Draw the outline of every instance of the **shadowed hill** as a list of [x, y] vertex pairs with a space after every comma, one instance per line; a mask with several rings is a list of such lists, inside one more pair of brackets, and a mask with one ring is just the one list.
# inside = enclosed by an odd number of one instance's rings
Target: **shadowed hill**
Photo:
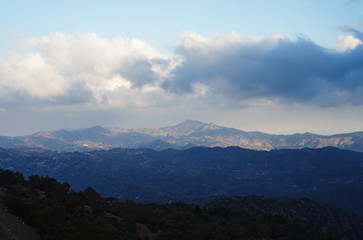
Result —
[[[308, 240], [312, 239], [321, 240], [337, 240], [342, 238], [303, 226], [299, 222], [280, 215], [265, 214], [260, 216], [254, 216], [244, 211], [220, 207], [212, 209], [202, 208], [194, 204], [187, 204], [180, 202], [165, 205], [149, 204], [136, 204], [132, 201], [120, 202], [114, 198], [103, 198], [95, 191], [89, 187], [82, 191], [74, 192], [67, 183], [59, 183], [53, 178], [31, 175], [27, 181], [21, 173], [0, 169], [0, 185], [5, 192], [0, 198], [9, 211], [23, 221], [36, 229], [41, 239], [64, 240], [77, 240], [81, 239], [98, 240], [140, 240], [153, 239], [157, 240], [176, 239], [196, 239], [202, 240], [219, 239], [231, 240], [238, 239], [267, 239], [271, 240], [286, 239]], [[15, 231], [20, 230], [15, 227]], [[15, 235], [14, 239], [18, 239]]]
[[283, 215], [293, 219], [297, 219], [305, 225], [312, 227], [321, 231], [344, 235], [357, 240], [363, 239], [363, 222], [335, 208], [305, 198], [303, 199], [292, 199], [278, 200], [261, 196], [250, 196], [246, 197], [236, 197], [216, 199], [208, 203], [205, 207], [211, 209], [221, 207], [237, 210], [243, 210], [255, 215], [260, 216], [264, 214], [269, 213], [276, 215]]

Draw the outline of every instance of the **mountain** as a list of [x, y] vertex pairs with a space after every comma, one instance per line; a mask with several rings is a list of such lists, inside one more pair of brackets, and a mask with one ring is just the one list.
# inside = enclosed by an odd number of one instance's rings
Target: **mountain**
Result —
[[227, 196], [234, 196], [261, 195], [275, 197], [283, 196], [308, 198], [332, 204], [363, 216], [363, 153], [328, 147], [320, 149], [312, 149], [308, 148], [300, 149], [262, 151], [250, 150], [237, 147], [219, 148], [196, 147], [184, 150], [169, 149], [162, 151], [157, 151], [149, 149], [122, 149], [100, 150], [89, 152], [55, 152], [38, 148], [34, 149], [24, 149], [18, 148], [0, 149], [0, 167], [13, 170], [19, 171], [26, 175], [34, 174], [47, 175], [62, 181], [68, 182], [77, 190], [92, 186], [104, 196], [114, 196], [121, 200], [131, 199], [143, 202], [165, 202], [182, 200], [200, 203], [212, 198]]
[[0, 136], [0, 147], [38, 147], [58, 151], [86, 151], [98, 149], [109, 149], [118, 147], [125, 148], [151, 148], [155, 150], [164, 150], [169, 148], [184, 149], [196, 146], [219, 147], [236, 146], [258, 150], [284, 149], [282, 148], [298, 149], [306, 147], [313, 148], [320, 148], [328, 146], [338, 147], [338, 148], [363, 152], [363, 132], [358, 132], [326, 136], [310, 133], [287, 135], [275, 135], [258, 132], [247, 132], [240, 130], [191, 120], [187, 120], [175, 126], [159, 128], [136, 128], [132, 129], [114, 128], [105, 128], [97, 126], [91, 128], [71, 130], [45, 131], [26, 136], [9, 137], [7, 136]]

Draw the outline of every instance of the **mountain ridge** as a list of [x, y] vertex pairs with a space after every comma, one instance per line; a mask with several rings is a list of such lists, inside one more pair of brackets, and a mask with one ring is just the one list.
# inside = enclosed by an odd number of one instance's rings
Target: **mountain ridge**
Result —
[[[307, 132], [288, 135], [269, 134], [256, 131], [247, 132], [239, 129], [220, 126], [212, 123], [208, 123], [192, 120], [186, 120], [176, 125], [158, 128], [124, 128], [112, 127], [106, 128], [99, 126], [94, 126], [89, 128], [70, 130], [42, 131], [29, 135], [12, 137], [0, 136], [0, 147], [40, 147], [52, 150], [63, 151], [86, 151], [98, 149], [109, 149], [118, 147], [125, 148], [141, 148], [145, 147], [157, 150], [164, 150], [168, 148], [183, 149], [194, 146], [219, 147], [237, 146], [250, 149], [261, 150], [283, 149], [286, 148], [298, 149], [306, 147], [315, 148], [319, 148], [329, 146], [337, 147], [343, 149], [363, 152], [363, 131], [330, 135], [321, 135]], [[159, 145], [154, 143], [159, 141]]]

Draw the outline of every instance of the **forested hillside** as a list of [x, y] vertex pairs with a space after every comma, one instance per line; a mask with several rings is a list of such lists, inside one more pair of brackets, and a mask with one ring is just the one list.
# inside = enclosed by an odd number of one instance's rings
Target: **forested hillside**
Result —
[[295, 199], [274, 199], [261, 196], [236, 197], [216, 199], [206, 204], [205, 207], [209, 209], [217, 208], [221, 207], [236, 210], [244, 210], [255, 216], [260, 216], [267, 213], [286, 216], [293, 219], [297, 219], [306, 226], [323, 231], [348, 236], [352, 239], [363, 239], [363, 222], [359, 219], [331, 206], [317, 202], [307, 198]]
[[27, 181], [21, 173], [0, 169], [0, 184], [2, 191], [0, 198], [1, 202], [8, 211], [22, 219], [25, 223], [35, 228], [41, 239], [65, 239], [69, 240], [78, 239], [102, 240], [119, 239], [135, 240], [142, 239], [168, 240], [173, 239], [215, 239], [222, 240], [249, 239], [258, 240], [265, 239], [273, 240], [277, 239], [306, 240], [333, 240], [342, 238], [308, 228], [297, 221], [281, 215], [265, 214], [258, 216], [254, 216], [243, 210], [234, 210], [222, 207], [209, 208], [202, 208], [197, 205], [179, 202], [163, 205], [151, 204], [137, 204], [132, 201], [120, 202], [114, 198], [103, 198], [94, 190], [90, 187], [78, 192], [71, 190], [69, 183], [59, 183], [53, 178], [31, 175]]
[[334, 148], [289, 150], [257, 151], [233, 147], [227, 148], [193, 148], [181, 151], [172, 149], [161, 151], [156, 151], [149, 149], [117, 149], [87, 152], [54, 152], [41, 149], [0, 149], [0, 163], [3, 168], [11, 169], [23, 172], [26, 176], [33, 174], [48, 175], [62, 181], [68, 182], [77, 190], [82, 190], [91, 186], [103, 196], [112, 196], [122, 200], [131, 199], [140, 202], [151, 202], [166, 203], [179, 200], [202, 203], [212, 198], [239, 195], [237, 196], [260, 195], [276, 197], [282, 196], [310, 198], [316, 200], [329, 203], [363, 216], [363, 153], [341, 150]]

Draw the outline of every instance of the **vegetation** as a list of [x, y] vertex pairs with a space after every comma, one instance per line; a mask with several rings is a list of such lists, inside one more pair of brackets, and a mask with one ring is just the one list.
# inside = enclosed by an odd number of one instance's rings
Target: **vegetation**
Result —
[[254, 216], [243, 210], [234, 210], [222, 207], [206, 208], [201, 208], [197, 205], [178, 202], [169, 204], [159, 205], [153, 203], [147, 204], [137, 204], [132, 201], [119, 202], [116, 198], [104, 198], [90, 187], [83, 191], [75, 192], [68, 183], [59, 183], [53, 178], [36, 175], [32, 175], [25, 179], [21, 173], [0, 169], [0, 185], [4, 190], [1, 199], [10, 212], [24, 220], [24, 222], [37, 229], [41, 239], [65, 239], [69, 240], [78, 239], [136, 239], [157, 239], [161, 240], [186, 239], [220, 239], [275, 240], [293, 239], [326, 240], [339, 239], [339, 237], [313, 230], [300, 224], [297, 220], [293, 220], [281, 215], [263, 214], [259, 216]]
[[339, 209], [305, 198], [295, 199], [283, 198], [279, 200], [262, 196], [251, 196], [241, 197], [237, 196], [234, 197], [215, 199], [205, 205], [205, 207], [209, 209], [222, 207], [237, 210], [244, 210], [250, 213], [250, 214], [260, 216], [267, 213], [278, 215], [282, 215], [292, 219], [298, 219], [303, 224], [312, 228], [349, 237], [349, 239], [363, 239], [363, 222], [358, 218]]
[[257, 151], [235, 147], [217, 148], [193, 148], [181, 151], [170, 149], [163, 151], [156, 151], [149, 149], [117, 149], [86, 152], [54, 152], [42, 149], [12, 148], [0, 149], [0, 167], [20, 171], [26, 176], [37, 174], [53, 177], [58, 180], [70, 183], [75, 190], [82, 190], [90, 186], [103, 196], [112, 196], [124, 201], [131, 199], [138, 202], [149, 202], [166, 203], [179, 200], [201, 204], [210, 201], [210, 196], [214, 197], [261, 195], [273, 197], [282, 196], [297, 198], [307, 198], [326, 203], [343, 208], [363, 217], [363, 153], [341, 150], [334, 148], [289, 150]]

